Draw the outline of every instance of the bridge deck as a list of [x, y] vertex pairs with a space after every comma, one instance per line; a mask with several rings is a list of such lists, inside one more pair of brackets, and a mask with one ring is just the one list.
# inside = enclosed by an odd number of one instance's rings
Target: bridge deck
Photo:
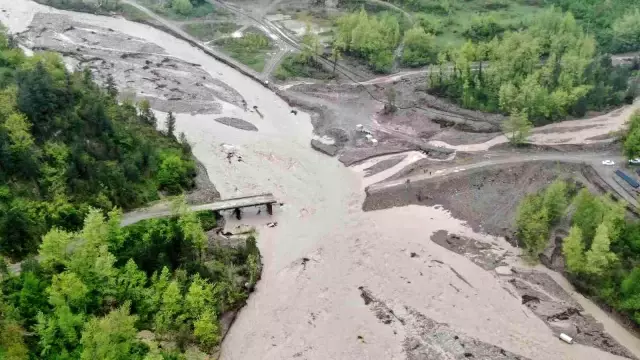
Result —
[[[259, 195], [235, 198], [226, 199], [206, 204], [189, 206], [190, 211], [198, 211], [207, 210], [218, 211], [238, 209], [249, 207], [273, 204], [277, 203], [277, 201], [273, 195], [269, 193]], [[140, 210], [125, 214], [122, 219], [121, 224], [123, 227], [140, 221], [154, 218], [158, 218], [170, 216], [172, 212], [168, 206], [165, 205], [160, 208]]]
[[209, 210], [218, 211], [228, 210], [232, 209], [241, 208], [264, 205], [269, 204], [274, 204], [277, 202], [275, 198], [272, 194], [263, 194], [261, 195], [251, 196], [239, 198], [233, 198], [219, 201], [212, 203], [200, 205], [192, 206], [189, 208], [193, 211]]

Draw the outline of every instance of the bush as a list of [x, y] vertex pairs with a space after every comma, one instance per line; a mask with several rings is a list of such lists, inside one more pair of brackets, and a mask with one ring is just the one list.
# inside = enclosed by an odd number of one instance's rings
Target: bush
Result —
[[179, 154], [169, 153], [162, 156], [158, 174], [158, 181], [160, 185], [160, 189], [164, 190], [173, 195], [176, 194], [181, 193], [184, 188], [189, 188], [192, 183], [192, 179], [191, 177], [194, 165], [192, 161], [182, 159]]
[[310, 78], [324, 80], [335, 78], [335, 75], [327, 71], [323, 66], [323, 65], [317, 62], [313, 59], [309, 59], [305, 61], [303, 57], [295, 53], [284, 58], [274, 73], [275, 78], [282, 81], [293, 78]]
[[264, 68], [266, 55], [266, 51], [271, 48], [271, 42], [266, 36], [260, 33], [247, 32], [243, 36], [238, 38], [230, 37], [219, 40], [215, 42], [216, 45], [220, 45], [230, 56], [257, 71], [262, 71]]
[[492, 40], [493, 38], [502, 34], [506, 29], [496, 21], [494, 17], [490, 16], [479, 16], [474, 18], [470, 25], [464, 30], [463, 35], [466, 38], [475, 42], [488, 41]]
[[184, 15], [188, 15], [192, 12], [193, 8], [192, 3], [188, 0], [172, 0], [172, 4], [171, 5], [174, 10], [179, 14]]
[[201, 211], [197, 212], [197, 215], [202, 227], [204, 231], [208, 231], [216, 227], [217, 225], [217, 220], [215, 215], [213, 211], [209, 211], [205, 210], [206, 211]]
[[524, 243], [525, 250], [529, 259], [535, 261], [540, 253], [545, 249], [549, 242], [549, 233], [551, 226], [559, 221], [564, 214], [568, 204], [568, 192], [567, 183], [561, 180], [557, 180], [544, 190], [535, 194], [530, 194], [524, 197], [519, 204], [517, 211], [516, 224], [518, 239]]
[[436, 60], [437, 52], [435, 42], [435, 36], [427, 33], [420, 27], [415, 27], [405, 32], [404, 43], [404, 48], [402, 56], [402, 61], [405, 65], [413, 67], [421, 66], [432, 63]]

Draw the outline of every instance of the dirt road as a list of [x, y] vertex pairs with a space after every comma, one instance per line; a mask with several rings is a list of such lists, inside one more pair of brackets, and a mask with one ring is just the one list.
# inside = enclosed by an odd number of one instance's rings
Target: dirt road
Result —
[[[428, 173], [414, 175], [395, 180], [381, 181], [372, 185], [367, 188], [367, 192], [378, 192], [387, 189], [399, 186], [404, 186], [409, 182], [416, 182], [422, 180], [440, 177], [455, 173], [497, 165], [518, 163], [534, 161], [556, 161], [566, 163], [582, 163], [590, 165], [594, 168], [600, 177], [621, 197], [630, 204], [636, 207], [640, 206], [636, 198], [627, 192], [619, 183], [614, 180], [614, 171], [621, 164], [625, 164], [626, 160], [623, 156], [612, 156], [608, 154], [589, 153], [548, 153], [546, 154], [534, 154], [528, 155], [510, 156], [503, 158], [478, 162], [466, 165], [461, 165], [453, 167], [436, 167]], [[613, 160], [618, 166], [607, 166], [602, 164], [602, 160]]]

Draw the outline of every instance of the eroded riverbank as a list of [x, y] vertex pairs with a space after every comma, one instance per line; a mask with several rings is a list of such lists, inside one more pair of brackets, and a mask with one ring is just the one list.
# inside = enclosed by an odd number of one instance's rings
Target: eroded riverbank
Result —
[[[260, 232], [259, 246], [265, 262], [263, 277], [223, 343], [222, 359], [279, 359], [297, 357], [312, 359], [419, 359], [426, 346], [435, 350], [429, 359], [464, 358], [468, 352], [477, 358], [503, 352], [522, 358], [539, 359], [616, 359], [620, 357], [583, 345], [568, 345], [559, 341], [548, 327], [505, 288], [502, 281], [492, 272], [484, 270], [466, 258], [431, 242], [430, 236], [440, 229], [482, 241], [508, 245], [503, 239], [477, 234], [465, 223], [455, 219], [441, 207], [408, 206], [364, 213], [361, 208], [365, 196], [363, 175], [311, 149], [312, 128], [309, 116], [301, 111], [296, 116], [284, 101], [268, 90], [189, 45], [153, 28], [119, 19], [63, 12], [77, 21], [136, 36], [162, 47], [169, 55], [198, 64], [214, 78], [231, 86], [246, 100], [249, 109], [256, 105], [260, 113], [224, 103], [218, 115], [242, 120], [254, 125], [259, 131], [245, 131], [216, 122], [211, 115], [178, 114], [177, 131], [184, 131], [223, 198], [271, 191], [284, 204], [271, 219], [262, 214], [246, 214], [242, 222], [256, 225]], [[7, 20], [11, 30], [24, 28], [37, 12], [59, 12], [30, 2], [0, 0], [2, 21]], [[362, 296], [364, 288], [379, 302], [399, 317], [389, 323]], [[450, 338], [428, 337], [445, 328]], [[230, 145], [237, 155], [232, 160], [227, 157]], [[266, 223], [273, 220], [278, 221], [278, 227], [268, 228]], [[471, 351], [458, 344], [472, 345]], [[238, 222], [229, 221], [227, 226], [235, 226]]]

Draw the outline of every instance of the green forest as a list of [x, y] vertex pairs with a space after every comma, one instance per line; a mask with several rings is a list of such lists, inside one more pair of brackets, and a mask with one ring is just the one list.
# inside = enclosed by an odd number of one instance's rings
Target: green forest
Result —
[[[189, 144], [175, 133], [175, 117], [169, 112], [164, 133], [156, 130], [157, 120], [145, 101], [135, 105], [126, 100], [119, 104], [114, 79], [108, 78], [104, 87], [96, 85], [90, 71], [68, 72], [58, 55], [45, 52], [27, 58], [10, 37], [0, 34], [0, 250], [4, 258], [0, 256], [0, 359], [143, 359], [147, 360], [198, 358], [215, 350], [222, 338], [220, 316], [241, 307], [260, 275], [260, 256], [253, 236], [234, 247], [223, 247], [210, 243], [205, 231], [217, 226], [212, 212], [189, 213], [184, 203], [176, 202], [174, 217], [144, 221], [121, 228], [121, 211], [141, 206], [166, 194], [178, 194], [194, 186], [195, 167]], [[19, 271], [9, 269], [7, 260], [20, 261]]]
[[74, 232], [82, 227], [83, 220], [91, 207], [107, 211], [115, 207], [126, 210], [140, 206], [158, 198], [161, 193], [175, 194], [194, 186], [195, 167], [188, 144], [177, 141], [172, 125], [165, 134], [156, 130], [156, 120], [146, 101], [136, 106], [129, 102], [117, 103], [117, 91], [113, 83], [104, 90], [93, 81], [90, 71], [69, 73], [58, 56], [47, 52], [28, 58], [5, 36], [0, 36], [0, 253], [14, 261], [36, 252], [42, 236], [53, 226]]
[[243, 306], [260, 273], [260, 258], [254, 237], [249, 237], [245, 244], [235, 247], [223, 247], [209, 244], [204, 230], [215, 226], [215, 219], [210, 212], [199, 214], [187, 212], [183, 203], [173, 218], [150, 220], [120, 228], [120, 212], [112, 210], [106, 218], [100, 210], [91, 208], [80, 231], [70, 232], [55, 227], [45, 235], [39, 248], [37, 261], [32, 258], [22, 262], [19, 275], [9, 274], [6, 267], [0, 271], [0, 358], [13, 360], [30, 359], [137, 359], [144, 360], [193, 359], [212, 352], [221, 342], [220, 315]]
[[[431, 18], [418, 14], [411, 26], [402, 16], [389, 12], [368, 13], [365, 9], [338, 17], [334, 28], [333, 51], [360, 59], [376, 72], [385, 73], [391, 71], [397, 58], [403, 66], [416, 67], [431, 64], [427, 88], [431, 94], [447, 98], [466, 108], [505, 114], [514, 117], [512, 124], [539, 125], [571, 116], [581, 117], [589, 110], [602, 110], [630, 102], [640, 93], [639, 78], [640, 63], [636, 62], [630, 66], [614, 66], [608, 51], [636, 51], [640, 46], [640, 10], [632, 7], [629, 11], [617, 13], [615, 20], [593, 23], [585, 20], [593, 10], [581, 10], [578, 18], [562, 9], [574, 11], [574, 7], [559, 3], [546, 9], [540, 8], [524, 22], [503, 26], [488, 12], [473, 18], [465, 29], [457, 31], [464, 39], [443, 44], [438, 40], [443, 31], [440, 24]], [[417, 6], [417, 3], [405, 3], [404, 6]], [[424, 0], [418, 4], [433, 3]]]
[[487, 42], [475, 43], [468, 41], [460, 49], [439, 53], [439, 64], [430, 75], [429, 84], [431, 93], [452, 99], [463, 107], [524, 117], [536, 125], [564, 118], [569, 115], [582, 116], [589, 110], [600, 110], [632, 101], [638, 94], [637, 65], [614, 67], [609, 56], [599, 53], [596, 41], [592, 35], [587, 34], [571, 14], [551, 9], [540, 14], [526, 30], [515, 32], [505, 32], [502, 37]]

